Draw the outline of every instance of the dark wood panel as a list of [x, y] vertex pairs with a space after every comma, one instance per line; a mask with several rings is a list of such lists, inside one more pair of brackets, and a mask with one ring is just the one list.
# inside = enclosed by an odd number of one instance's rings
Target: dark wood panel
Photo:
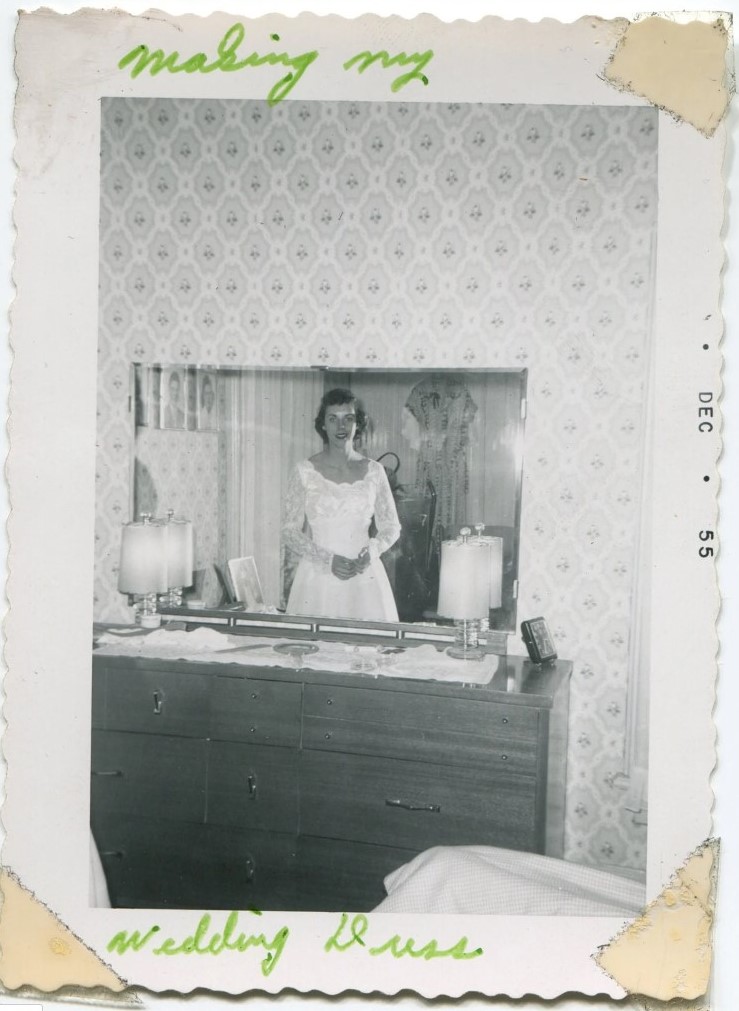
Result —
[[536, 773], [538, 740], [536, 734], [514, 736], [504, 728], [499, 732], [493, 732], [487, 737], [481, 735], [456, 733], [440, 729], [399, 728], [393, 725], [329, 719], [305, 716], [303, 730], [303, 748], [421, 761], [472, 768], [500, 773], [532, 775]]
[[108, 729], [165, 735], [200, 737], [205, 736], [209, 691], [208, 679], [178, 669], [169, 671], [140, 669], [133, 669], [122, 676], [120, 671], [108, 672], [105, 725]]
[[383, 881], [387, 875], [416, 856], [414, 851], [347, 841], [301, 836], [298, 845], [297, 865], [300, 883], [295, 909], [333, 911], [360, 912], [370, 911], [386, 897]]
[[207, 822], [215, 824], [296, 832], [298, 814], [298, 751], [293, 749], [213, 741], [208, 744], [208, 785]]
[[203, 822], [205, 815], [206, 761], [206, 741], [111, 731], [92, 731], [91, 798], [93, 812], [116, 812], [121, 815], [149, 816], [154, 819], [175, 819], [185, 822]]
[[301, 700], [302, 688], [300, 684], [221, 676], [212, 679], [212, 693], [209, 737], [214, 739], [286, 746], [298, 746], [300, 741]]
[[120, 907], [219, 909], [269, 909], [290, 908], [296, 889], [296, 841], [294, 835], [275, 833], [246, 833], [203, 825], [196, 826], [158, 820], [99, 815], [93, 819], [93, 830], [105, 871], [112, 905]]
[[321, 685], [306, 685], [304, 692], [304, 711], [306, 715], [330, 717], [336, 719], [388, 724], [397, 727], [412, 727], [431, 730], [437, 729], [487, 735], [500, 731], [516, 737], [530, 739], [535, 734], [538, 715], [536, 709], [513, 704], [493, 703], [482, 700], [453, 699], [434, 695], [406, 694], [375, 689]]
[[451, 769], [436, 765], [305, 750], [301, 755], [300, 830], [302, 834], [359, 841], [420, 851], [434, 845], [460, 845], [483, 844], [538, 851], [543, 849], [543, 834], [535, 816], [536, 782], [534, 777], [484, 775], [473, 770]]
[[207, 827], [207, 840], [215, 865], [208, 894], [209, 905], [202, 908], [247, 910], [252, 909], [263, 911], [299, 909], [298, 896], [300, 888], [300, 878], [296, 871], [297, 840], [293, 833], [268, 832], [255, 830], [247, 832], [210, 825]]

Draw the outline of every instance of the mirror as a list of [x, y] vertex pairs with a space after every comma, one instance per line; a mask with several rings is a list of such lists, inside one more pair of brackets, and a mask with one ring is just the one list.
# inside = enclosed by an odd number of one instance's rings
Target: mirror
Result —
[[[348, 413], [366, 416], [366, 427], [353, 443], [358, 453], [384, 468], [355, 459], [356, 476], [384, 487], [400, 523], [400, 534], [379, 556], [401, 622], [436, 622], [441, 540], [456, 536], [462, 526], [484, 524], [484, 535], [502, 538], [503, 566], [501, 605], [490, 610], [490, 627], [504, 631], [515, 630], [526, 370], [408, 369], [389, 370], [289, 369], [254, 369], [174, 365], [132, 367], [132, 411], [135, 427], [132, 512], [164, 515], [168, 510], [193, 521], [196, 541], [194, 595], [215, 608], [234, 594], [228, 560], [249, 559], [250, 609], [288, 609], [301, 556], [285, 523], [301, 464], [325, 448], [314, 424], [323, 395], [334, 389], [349, 390], [356, 400]], [[384, 548], [383, 532], [388, 513], [377, 504], [367, 512], [360, 488], [352, 487], [352, 501], [327, 525], [332, 538], [344, 523], [364, 525], [361, 538]], [[330, 495], [346, 495], [346, 483], [316, 491], [315, 483], [327, 479], [320, 460], [307, 466], [318, 511]], [[299, 536], [319, 543], [302, 511]], [[355, 592], [351, 576], [339, 588], [342, 595]]]

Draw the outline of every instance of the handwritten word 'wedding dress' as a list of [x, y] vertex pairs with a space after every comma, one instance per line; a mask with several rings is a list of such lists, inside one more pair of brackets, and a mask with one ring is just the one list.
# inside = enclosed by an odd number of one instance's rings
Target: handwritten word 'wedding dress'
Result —
[[[401, 527], [384, 467], [369, 459], [367, 473], [362, 479], [351, 483], [337, 483], [324, 477], [308, 459], [297, 464], [290, 478], [287, 494], [283, 535], [286, 547], [300, 557], [287, 604], [288, 613], [336, 617], [397, 621], [398, 615], [392, 590], [380, 557], [399, 537]], [[340, 579], [330, 571], [334, 553], [354, 560], [365, 547], [369, 549], [370, 563], [365, 571], [346, 580]], [[370, 538], [369, 527], [374, 517], [376, 535]]]

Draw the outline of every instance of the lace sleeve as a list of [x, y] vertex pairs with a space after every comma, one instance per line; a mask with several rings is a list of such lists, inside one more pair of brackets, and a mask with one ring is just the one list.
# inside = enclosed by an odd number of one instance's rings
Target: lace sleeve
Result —
[[369, 550], [371, 555], [378, 557], [386, 551], [399, 539], [401, 527], [392, 493], [384, 467], [380, 464], [375, 464], [376, 470], [376, 496], [374, 510], [374, 517], [377, 534], [370, 539]]
[[305, 487], [298, 466], [292, 472], [289, 479], [285, 503], [282, 533], [285, 545], [293, 552], [300, 557], [307, 557], [324, 565], [330, 569], [333, 557], [332, 553], [314, 542], [309, 533], [305, 532], [306, 522], [306, 496]]

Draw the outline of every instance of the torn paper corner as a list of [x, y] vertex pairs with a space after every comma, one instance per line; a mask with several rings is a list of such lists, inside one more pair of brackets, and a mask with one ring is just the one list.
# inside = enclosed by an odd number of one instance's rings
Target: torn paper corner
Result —
[[727, 111], [733, 87], [733, 75], [727, 63], [731, 53], [729, 31], [724, 20], [718, 16], [713, 22], [694, 20], [687, 23], [678, 23], [663, 17], [652, 16], [630, 24], [620, 39], [604, 71], [605, 79], [618, 88], [644, 98], [659, 108], [694, 126], [707, 137], [711, 137]]
[[7, 869], [0, 873], [0, 885], [3, 900], [0, 921], [0, 984], [7, 990], [16, 990], [22, 987], [31, 987], [46, 994], [71, 985], [84, 989], [100, 987], [119, 993], [128, 985], [71, 931]]
[[713, 928], [719, 846], [718, 840], [712, 839], [702, 844], [673, 876], [667, 886], [644, 910], [641, 915], [629, 924], [608, 944], [602, 947], [593, 956], [598, 965], [630, 995], [638, 994], [664, 1001], [676, 998], [693, 999], [703, 996], [708, 988], [711, 965]]

